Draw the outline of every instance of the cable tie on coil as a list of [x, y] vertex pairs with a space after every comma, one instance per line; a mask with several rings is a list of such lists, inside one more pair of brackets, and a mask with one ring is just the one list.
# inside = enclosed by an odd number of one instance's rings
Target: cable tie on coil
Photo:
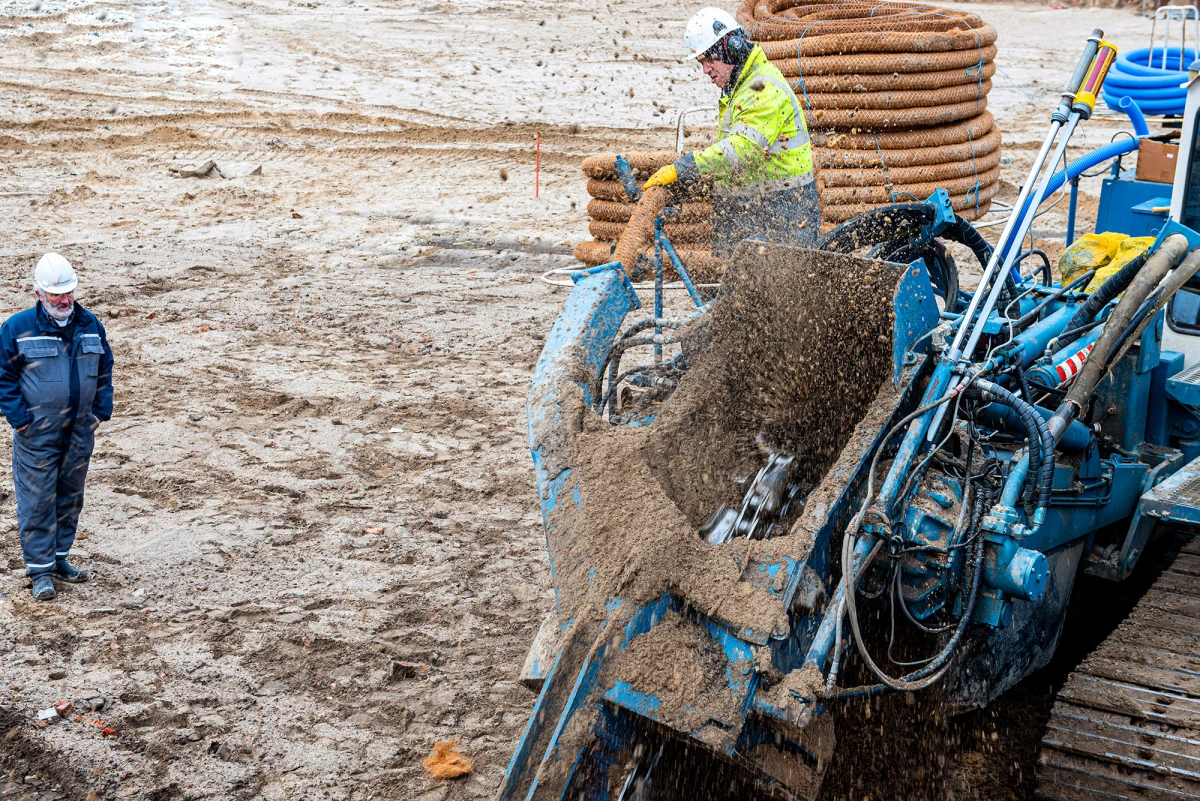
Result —
[[820, 21], [809, 24], [797, 39], [797, 66], [798, 84], [792, 87], [794, 92], [799, 85], [805, 104], [807, 111], [812, 111], [812, 105], [808, 98], [803, 73], [801, 62], [801, 52], [803, 40], [805, 36], [811, 28], [821, 23]]

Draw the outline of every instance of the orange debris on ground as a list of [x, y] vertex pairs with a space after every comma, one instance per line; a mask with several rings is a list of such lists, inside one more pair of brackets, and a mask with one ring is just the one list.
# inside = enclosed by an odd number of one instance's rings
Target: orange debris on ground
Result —
[[458, 739], [442, 741], [436, 741], [432, 754], [424, 760], [424, 769], [436, 778], [457, 778], [471, 773], [473, 769], [473, 764], [471, 760], [455, 750]]

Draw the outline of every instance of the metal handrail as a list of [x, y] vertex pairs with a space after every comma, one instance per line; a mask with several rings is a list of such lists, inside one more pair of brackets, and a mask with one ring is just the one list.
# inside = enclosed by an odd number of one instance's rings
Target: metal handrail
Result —
[[[1170, 42], [1170, 28], [1173, 21], [1181, 21], [1181, 44], [1178, 71], [1186, 70], [1185, 57], [1188, 21], [1194, 21], [1193, 29], [1195, 45], [1200, 50], [1200, 8], [1194, 5], [1182, 5], [1180, 6], [1164, 6], [1157, 8], [1154, 15], [1150, 37], [1150, 51], [1146, 65], [1153, 67], [1153, 51], [1155, 47], [1155, 34], [1157, 23], [1160, 19], [1165, 21], [1164, 37], [1162, 41], [1162, 54], [1159, 69], [1166, 69], [1167, 54]], [[1144, 4], [1146, 0], [1143, 0], [1143, 17], [1144, 15]]]
[[676, 152], [682, 152], [684, 135], [684, 119], [687, 115], [700, 112], [711, 111], [711, 107], [694, 107], [680, 111], [677, 120]]

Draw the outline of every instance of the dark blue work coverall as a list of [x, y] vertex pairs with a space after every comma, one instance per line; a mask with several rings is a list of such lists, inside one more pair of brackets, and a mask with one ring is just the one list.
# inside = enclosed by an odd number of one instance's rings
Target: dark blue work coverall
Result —
[[112, 371], [114, 360], [101, 322], [76, 302], [71, 325], [64, 331], [50, 319], [40, 304], [11, 316], [0, 328], [0, 410], [14, 429], [12, 459], [19, 532], [27, 576], [53, 572], [56, 559], [65, 559], [73, 543], [83, 502], [84, 486], [98, 422], [110, 419], [113, 407]]

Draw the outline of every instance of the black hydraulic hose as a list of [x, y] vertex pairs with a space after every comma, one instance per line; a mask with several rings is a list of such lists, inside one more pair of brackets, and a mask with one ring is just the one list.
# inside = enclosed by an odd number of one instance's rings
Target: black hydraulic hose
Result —
[[1015, 366], [1018, 383], [1021, 389], [1023, 398], [1029, 403], [1033, 404], [1033, 397], [1030, 385], [1027, 380], [1024, 368], [1020, 360]]
[[[919, 234], [922, 227], [935, 221], [935, 209], [926, 203], [908, 203], [878, 207], [832, 229], [817, 240], [816, 248], [832, 252], [851, 252], [859, 248], [890, 240], [914, 238]], [[966, 220], [956, 215], [953, 222], [939, 234], [940, 238], [960, 243], [971, 249], [982, 266], [986, 266], [993, 253], [993, 246]]]
[[[1049, 503], [1055, 467], [1055, 442], [1045, 421], [1033, 405], [998, 384], [984, 380], [977, 380], [973, 388], [984, 400], [995, 401], [1010, 406], [1017, 412], [1028, 431], [1029, 475], [1035, 478], [1037, 490], [1036, 509], [1046, 509]], [[1025, 504], [1027, 514], [1031, 514], [1030, 500], [1026, 492]]]
[[1071, 330], [1087, 324], [1111, 301], [1123, 292], [1146, 263], [1147, 253], [1143, 252], [1129, 261], [1103, 283], [1076, 312], [1067, 325], [1065, 330]]
[[955, 222], [946, 229], [939, 237], [957, 242], [966, 246], [974, 253], [981, 266], [986, 267], [993, 253], [993, 247], [968, 221], [956, 216]]
[[1039, 249], [1033, 249], [1022, 253], [1017, 258], [1015, 263], [1019, 265], [1026, 259], [1032, 256], [1038, 256], [1042, 263], [1040, 268], [1035, 268], [1041, 270], [1043, 278], [1043, 284], [1048, 285], [1053, 283], [1052, 269], [1048, 255], [1043, 251]]
[[935, 214], [933, 207], [923, 203], [885, 205], [869, 211], [835, 227], [817, 239], [816, 249], [832, 252], [849, 253], [860, 248], [895, 239], [908, 239], [918, 236], [922, 227], [932, 222]]
[[[940, 679], [948, 666], [946, 664], [957, 648], [972, 618], [979, 593], [985, 550], [985, 539], [978, 535], [977, 529], [981, 521], [986, 493], [981, 492], [976, 497], [970, 529], [975, 532], [975, 545], [970, 588], [963, 613], [953, 634], [939, 653], [924, 667], [897, 679], [887, 676], [874, 662], [865, 649], [851, 595], [847, 595], [848, 611], [855, 642], [864, 661], [876, 676], [882, 680], [882, 684], [859, 687], [834, 693], [817, 694], [822, 700], [829, 701], [878, 694], [890, 689], [908, 691], [914, 691], [927, 688]], [[853, 592], [852, 586], [848, 592]]]
[[1047, 354], [1053, 356], [1071, 346], [1075, 341], [1079, 337], [1097, 327], [1105, 324], [1107, 318], [1102, 318], [1077, 328], [1064, 331], [1053, 340], [1054, 346]]
[[1160, 291], [1155, 291], [1142, 303], [1129, 323], [1122, 332], [1113, 347], [1112, 353], [1118, 353], [1122, 346], [1134, 331], [1137, 330], [1146, 317], [1155, 307], [1159, 301]]

